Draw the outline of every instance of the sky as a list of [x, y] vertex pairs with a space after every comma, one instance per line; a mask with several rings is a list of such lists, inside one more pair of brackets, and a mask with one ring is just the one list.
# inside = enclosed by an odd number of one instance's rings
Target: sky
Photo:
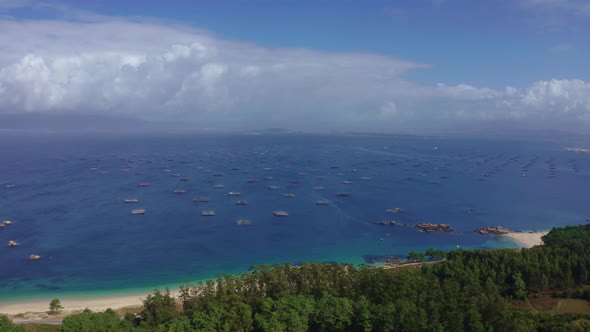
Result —
[[551, 130], [590, 133], [590, 0], [447, 0], [351, 1], [347, 0], [249, 1], [204, 0], [134, 1], [66, 1], [0, 0], [0, 114], [90, 114], [189, 124], [199, 128], [242, 129], [277, 127], [301, 130], [335, 130], [423, 132], [503, 129]]

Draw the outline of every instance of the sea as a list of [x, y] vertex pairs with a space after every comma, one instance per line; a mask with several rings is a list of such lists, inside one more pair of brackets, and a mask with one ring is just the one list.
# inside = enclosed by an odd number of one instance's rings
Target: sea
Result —
[[[566, 139], [450, 136], [263, 134], [24, 134], [4, 132], [0, 134], [0, 219], [13, 222], [0, 229], [0, 302], [51, 297], [121, 294], [194, 283], [228, 273], [246, 273], [253, 265], [311, 262], [334, 262], [358, 264], [377, 264], [393, 257], [405, 258], [409, 252], [429, 249], [516, 248], [520, 245], [500, 236], [475, 234], [476, 227], [499, 226], [519, 231], [549, 230], [553, 227], [588, 223], [590, 216], [590, 154], [563, 150], [567, 147], [590, 147], [589, 138]], [[418, 223], [442, 223], [451, 225], [453, 232], [424, 232], [414, 226]], [[10, 249], [6, 244], [13, 239], [21, 245]], [[145, 214], [135, 215], [130, 211], [143, 208]], [[285, 211], [289, 216], [274, 216], [275, 211]], [[193, 202], [194, 198], [207, 198], [209, 202]], [[42, 256], [40, 260], [29, 260], [31, 254]], [[203, 211], [214, 211], [214, 216], [203, 216]], [[137, 199], [138, 203], [125, 203], [124, 199]], [[247, 205], [236, 205], [237, 200], [247, 201]], [[316, 201], [327, 201], [327, 205], [318, 205]], [[249, 221], [240, 226], [238, 220]]]

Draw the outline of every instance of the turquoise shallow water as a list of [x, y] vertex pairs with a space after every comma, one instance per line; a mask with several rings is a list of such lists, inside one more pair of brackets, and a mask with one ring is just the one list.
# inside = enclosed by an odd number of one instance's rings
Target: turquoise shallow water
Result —
[[[477, 235], [471, 231], [477, 227], [495, 225], [524, 230], [546, 230], [556, 226], [584, 223], [590, 215], [587, 193], [590, 182], [590, 155], [562, 151], [563, 146], [588, 144], [584, 141], [572, 142], [478, 138], [313, 136], [307, 135], [269, 136], [176, 135], [146, 136], [135, 135], [100, 137], [65, 135], [41, 135], [31, 136], [2, 134], [0, 138], [0, 219], [15, 222], [0, 231], [0, 244], [13, 240], [23, 244], [17, 248], [0, 247], [0, 301], [96, 292], [115, 294], [211, 278], [220, 273], [245, 272], [251, 265], [308, 261], [361, 263], [390, 255], [404, 257], [409, 251], [430, 249], [515, 247], [514, 242]], [[452, 233], [423, 233], [410, 226], [418, 222], [448, 223], [456, 230]], [[288, 211], [289, 217], [277, 218], [271, 213], [277, 210]], [[396, 220], [397, 226], [380, 226], [374, 222]], [[253, 225], [239, 226], [234, 222], [239, 219], [249, 219]], [[193, 203], [192, 197], [209, 197], [208, 203]], [[202, 217], [201, 210], [215, 210], [215, 217]], [[146, 214], [135, 216], [129, 212], [136, 208], [145, 209]], [[27, 259], [29, 254], [39, 254], [44, 258], [34, 262]], [[124, 198], [138, 198], [138, 204], [123, 204]], [[387, 213], [386, 208], [402, 207], [400, 213]], [[316, 205], [315, 200], [330, 200], [327, 206]], [[235, 205], [235, 200], [247, 200], [249, 205]], [[350, 192], [350, 197], [338, 197], [338, 192]], [[230, 191], [241, 192], [240, 197], [228, 196]], [[140, 182], [150, 182], [150, 187], [138, 187]], [[296, 194], [294, 198], [282, 197], [284, 193]], [[214, 189], [215, 184], [224, 184], [224, 189]], [[268, 185], [277, 185], [279, 190], [269, 190]], [[174, 190], [186, 190], [185, 194], [174, 194]]]

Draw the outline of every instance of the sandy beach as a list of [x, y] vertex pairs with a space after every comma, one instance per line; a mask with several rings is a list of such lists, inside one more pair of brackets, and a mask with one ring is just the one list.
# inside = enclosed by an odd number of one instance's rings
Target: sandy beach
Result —
[[[153, 293], [149, 291], [124, 294], [122, 295], [113, 295], [81, 297], [59, 297], [60, 301], [64, 308], [62, 313], [59, 317], [67, 316], [69, 314], [81, 311], [87, 308], [94, 311], [103, 311], [109, 308], [114, 309], [118, 309], [128, 307], [138, 307], [142, 305], [142, 299]], [[16, 301], [8, 303], [0, 303], [0, 313], [9, 315], [13, 317], [17, 314], [29, 313], [24, 316], [31, 319], [44, 319], [52, 316], [47, 316], [48, 306], [52, 298], [45, 298], [43, 299]], [[546, 232], [512, 232], [502, 235], [513, 240], [519, 244], [524, 248], [530, 248], [534, 246], [543, 244], [541, 237], [548, 233]], [[179, 293], [179, 289], [171, 289], [172, 295], [178, 298]]]
[[541, 237], [547, 234], [549, 232], [512, 232], [505, 234], [502, 236], [508, 237], [520, 244], [524, 248], [530, 248], [539, 245], [543, 245], [543, 241], [542, 241]]
[[[154, 292], [145, 292], [143, 293], [138, 293], [110, 296], [103, 296], [83, 297], [77, 298], [59, 297], [61, 303], [64, 308], [62, 313], [66, 315], [70, 313], [83, 310], [87, 308], [96, 311], [103, 311], [109, 308], [116, 309], [133, 306], [138, 306], [142, 305], [142, 300]], [[26, 317], [42, 318], [44, 312], [48, 311], [49, 304], [52, 298], [18, 301], [4, 304], [0, 302], [0, 313], [10, 315], [15, 315], [21, 313], [32, 313]], [[172, 295], [178, 298], [179, 290], [171, 290]]]

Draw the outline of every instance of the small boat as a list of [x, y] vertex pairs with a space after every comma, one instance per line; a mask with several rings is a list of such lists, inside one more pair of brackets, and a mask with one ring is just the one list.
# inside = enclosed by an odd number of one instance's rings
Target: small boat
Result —
[[317, 202], [316, 200], [316, 205], [329, 205], [329, 201], [325, 200], [318, 200]]
[[335, 175], [339, 176], [346, 176], [346, 174], [344, 173], [339, 173]]
[[220, 189], [224, 188], [224, 185], [222, 184], [218, 184], [213, 187], [216, 189]]
[[12, 221], [8, 220], [6, 220], [1, 223], [1, 224], [5, 225], [9, 225], [12, 224]]
[[188, 178], [181, 178], [180, 181], [185, 182], [187, 182], [191, 180]]
[[273, 213], [276, 217], [277, 216], [281, 217], [288, 216], [288, 213], [284, 211], [273, 211]]
[[124, 199], [124, 203], [137, 203], [140, 201], [137, 199]]
[[214, 216], [215, 214], [215, 212], [211, 210], [205, 210], [203, 211], [202, 212], [202, 216]]
[[370, 180], [373, 178], [369, 177], [361, 177], [362, 180]]
[[40, 260], [41, 258], [41, 256], [37, 255], [30, 255], [29, 258], [31, 260]]
[[289, 198], [294, 198], [297, 196], [294, 194], [290, 193], [286, 193], [281, 195], [284, 197]]
[[274, 178], [271, 176], [265, 176], [264, 179], [268, 180], [272, 180]]
[[346, 197], [350, 196], [350, 193], [344, 192], [339, 192], [341, 193], [337, 193], [336, 196], [342, 197]]
[[175, 189], [174, 194], [185, 194], [186, 192], [185, 190], [179, 189], [180, 190], [176, 190]]
[[271, 190], [277, 190], [280, 188], [277, 186], [272, 185], [267, 187], [267, 188]]
[[236, 223], [238, 225], [251, 225], [252, 223], [251, 221], [245, 220], [237, 220]]
[[292, 181], [291, 182], [291, 183], [295, 184], [299, 184], [304, 182], [300, 180], [294, 180]]
[[239, 200], [235, 202], [235, 205], [247, 205], [248, 203], [248, 201], [243, 200]]
[[240, 192], [229, 192], [228, 195], [231, 196], [240, 196]]
[[143, 209], [135, 209], [130, 212], [134, 215], [141, 215], [145, 214], [145, 210]]
[[312, 188], [315, 190], [322, 190], [325, 188], [322, 186], [316, 186]]
[[209, 200], [208, 198], [202, 197], [196, 197], [198, 198], [193, 198], [192, 201], [195, 202], [208, 202]]
[[178, 173], [173, 173], [175, 174], [171, 174], [171, 176], [176, 177], [180, 177], [180, 174]]
[[143, 183], [139, 183], [138, 186], [143, 187], [151, 186], [150, 185], [150, 183], [144, 182]]
[[398, 207], [394, 208], [386, 209], [386, 212], [389, 213], [396, 213], [401, 211], [402, 209]]
[[346, 184], [353, 184], [353, 182], [351, 181], [344, 181], [341, 183]]
[[259, 182], [259, 181], [255, 179], [251, 179], [251, 180], [246, 181], [249, 183], [255, 183]]
[[20, 246], [20, 244], [12, 240], [11, 239], [8, 243], [8, 247], [16, 247]]

